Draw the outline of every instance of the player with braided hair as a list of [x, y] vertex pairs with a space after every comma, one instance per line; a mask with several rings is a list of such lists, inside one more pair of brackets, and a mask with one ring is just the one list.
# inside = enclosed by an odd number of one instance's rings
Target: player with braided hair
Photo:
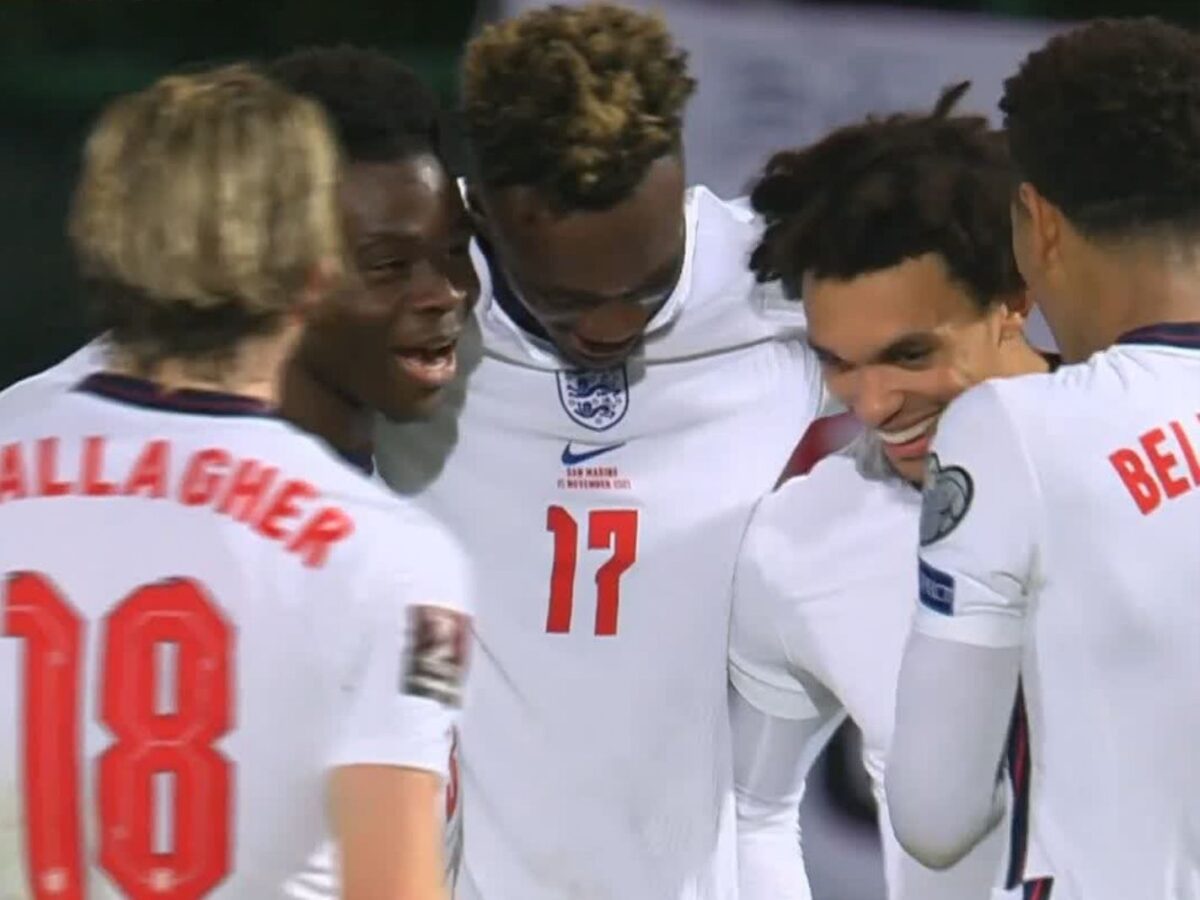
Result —
[[1002, 881], [1003, 828], [953, 871], [934, 874], [902, 852], [891, 833], [883, 787], [884, 756], [891, 741], [896, 685], [911, 614], [911, 552], [916, 539], [928, 445], [943, 409], [959, 392], [984, 379], [1046, 370], [1051, 363], [1027, 344], [1021, 328], [1030, 305], [1014, 262], [1008, 213], [1014, 174], [1002, 139], [981, 116], [954, 113], [968, 83], [947, 89], [930, 112], [873, 117], [840, 129], [811, 145], [775, 154], [754, 188], [751, 200], [767, 226], [750, 262], [759, 279], [780, 279], [803, 300], [809, 323], [808, 339], [821, 360], [827, 385], [865, 429], [858, 440], [760, 501], [747, 531], [735, 579], [730, 656], [737, 734], [758, 736], [744, 746], [739, 781], [741, 898], [751, 900], [801, 897], [802, 861], [796, 850], [796, 811], [805, 773], [845, 711], [858, 724], [879, 810], [889, 897], [898, 900], [987, 900]]

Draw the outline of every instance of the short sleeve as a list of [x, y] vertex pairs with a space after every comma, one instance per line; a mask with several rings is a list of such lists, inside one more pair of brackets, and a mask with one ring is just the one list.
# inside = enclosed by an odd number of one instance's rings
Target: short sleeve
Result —
[[454, 725], [461, 700], [470, 649], [473, 578], [465, 555], [453, 539], [436, 527], [410, 528], [394, 533], [388, 553], [394, 558], [381, 571], [395, 573], [378, 579], [370, 601], [377, 614], [368, 637], [366, 659], [359, 665], [357, 682], [347, 688], [344, 728], [330, 761], [331, 767], [361, 764], [393, 765], [428, 770], [446, 777]]
[[1039, 493], [1028, 454], [994, 385], [984, 384], [965, 392], [948, 407], [939, 423], [929, 460], [922, 502], [918, 572], [919, 605], [915, 623], [916, 630], [936, 638], [990, 647], [1009, 647], [1021, 644], [1030, 587], [1034, 579], [1040, 524]]
[[730, 681], [739, 694], [763, 713], [783, 719], [804, 719], [819, 716], [820, 711], [810, 692], [792, 670], [785, 643], [783, 613], [789, 599], [778, 594], [779, 578], [772, 577], [771, 566], [779, 557], [772, 552], [774, 545], [769, 528], [762, 516], [760, 503], [751, 519], [741, 546], [733, 583], [729, 660]]

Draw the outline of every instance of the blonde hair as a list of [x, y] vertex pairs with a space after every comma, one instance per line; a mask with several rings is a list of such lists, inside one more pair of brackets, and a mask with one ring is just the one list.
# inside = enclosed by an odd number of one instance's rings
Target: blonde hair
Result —
[[244, 66], [229, 66], [198, 74], [167, 76], [145, 90], [117, 100], [105, 110], [88, 139], [68, 229], [84, 280], [93, 288], [100, 318], [114, 340], [143, 370], [168, 357], [213, 357], [230, 353], [245, 336], [269, 332], [295, 304], [318, 266], [346, 267], [337, 209], [338, 151], [322, 110], [312, 101], [295, 96]]
[[626, 198], [640, 183], [653, 161], [680, 150], [683, 110], [696, 85], [687, 70], [687, 54], [674, 43], [661, 18], [606, 3], [593, 3], [580, 7], [550, 6], [487, 27], [468, 45], [464, 62], [464, 111], [475, 177], [488, 187], [534, 186], [562, 209], [604, 209]]

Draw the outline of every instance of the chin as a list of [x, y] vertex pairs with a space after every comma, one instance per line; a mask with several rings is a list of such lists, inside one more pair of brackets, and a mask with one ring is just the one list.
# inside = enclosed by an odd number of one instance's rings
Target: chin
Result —
[[444, 392], [441, 388], [431, 391], [423, 390], [419, 393], [413, 392], [386, 405], [380, 405], [379, 412], [387, 419], [398, 422], [403, 422], [426, 419], [432, 415], [440, 406], [443, 400]]

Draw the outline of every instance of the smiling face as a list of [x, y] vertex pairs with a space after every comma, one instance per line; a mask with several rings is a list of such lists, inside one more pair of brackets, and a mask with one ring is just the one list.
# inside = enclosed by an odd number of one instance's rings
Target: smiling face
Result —
[[466, 315], [477, 296], [478, 284], [469, 256], [471, 229], [457, 186], [437, 158], [426, 152], [396, 161], [349, 164], [345, 173], [340, 198], [346, 240], [361, 280], [361, 291], [331, 298], [314, 316], [300, 351], [303, 364], [334, 389], [361, 406], [375, 409], [392, 418], [403, 419], [428, 412], [456, 373], [456, 343]]
[[921, 482], [926, 458], [941, 411], [960, 393], [981, 380], [1004, 373], [1003, 342], [1020, 335], [1024, 316], [1001, 302], [982, 309], [961, 284], [953, 281], [940, 257], [931, 253], [850, 280], [810, 279], [803, 288], [809, 330], [809, 341], [820, 359], [829, 390], [880, 437], [885, 454], [894, 467], [906, 480]]

